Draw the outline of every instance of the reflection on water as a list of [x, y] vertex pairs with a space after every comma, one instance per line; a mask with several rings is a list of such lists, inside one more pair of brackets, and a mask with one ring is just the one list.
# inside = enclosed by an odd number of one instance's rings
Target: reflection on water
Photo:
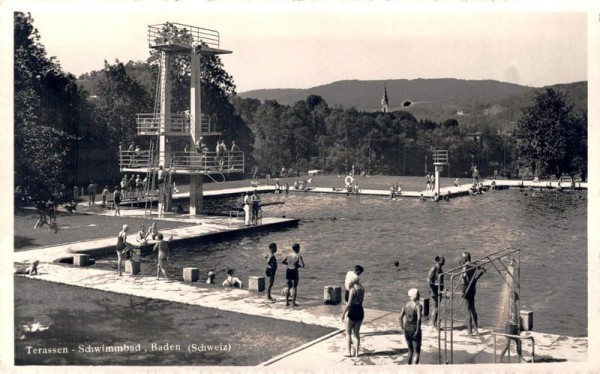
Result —
[[[474, 259], [507, 248], [521, 248], [521, 308], [534, 311], [534, 330], [576, 336], [587, 336], [587, 192], [572, 192], [503, 190], [472, 197], [463, 197], [437, 203], [406, 199], [394, 201], [385, 198], [344, 196], [317, 194], [264, 195], [262, 201], [285, 200], [285, 204], [265, 207], [265, 215], [294, 217], [302, 220], [298, 228], [241, 238], [221, 243], [209, 243], [176, 249], [169, 267], [171, 273], [180, 276], [182, 267], [191, 266], [200, 268], [203, 280], [208, 269], [216, 269], [222, 281], [227, 267], [235, 267], [237, 275], [243, 278], [264, 273], [264, 257], [269, 242], [276, 242], [279, 248], [278, 257], [280, 261], [295, 242], [301, 243], [306, 268], [301, 270], [299, 297], [322, 298], [324, 285], [342, 285], [345, 273], [356, 264], [362, 264], [366, 270], [362, 277], [366, 289], [365, 306], [387, 310], [399, 310], [410, 288], [415, 287], [427, 296], [426, 276], [436, 254], [446, 256], [446, 270], [456, 267], [462, 251], [470, 251]], [[478, 283], [477, 306], [481, 327], [492, 328], [497, 324], [499, 302], [502, 296], [502, 281], [491, 266]], [[149, 275], [155, 271], [154, 257], [149, 257], [142, 267], [142, 272]], [[279, 290], [285, 286], [285, 271], [279, 270], [274, 289]], [[399, 267], [394, 266], [395, 259], [401, 263]]]

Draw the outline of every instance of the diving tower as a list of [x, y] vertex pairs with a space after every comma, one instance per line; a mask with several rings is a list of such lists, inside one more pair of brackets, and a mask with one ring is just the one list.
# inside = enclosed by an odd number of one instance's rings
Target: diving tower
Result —
[[[138, 113], [136, 117], [137, 134], [141, 136], [153, 136], [156, 140], [151, 142], [150, 149], [120, 150], [119, 161], [120, 172], [148, 173], [149, 185], [161, 174], [163, 183], [158, 184], [159, 215], [170, 209], [171, 195], [171, 175], [177, 174], [190, 176], [190, 215], [199, 214], [203, 208], [203, 176], [243, 173], [245, 169], [245, 160], [244, 153], [240, 151], [227, 151], [219, 156], [216, 151], [210, 152], [202, 140], [207, 137], [221, 135], [212, 119], [211, 115], [202, 112], [201, 93], [201, 58], [233, 53], [220, 48], [220, 36], [218, 31], [182, 24], [167, 22], [163, 24], [148, 26], [148, 46], [160, 54], [159, 78], [154, 113]], [[191, 65], [190, 90], [190, 109], [180, 113], [172, 113], [171, 104], [171, 61], [177, 55], [189, 54]], [[175, 149], [176, 140], [183, 140], [188, 145], [183, 149]], [[157, 189], [148, 185], [145, 189], [146, 198]]]

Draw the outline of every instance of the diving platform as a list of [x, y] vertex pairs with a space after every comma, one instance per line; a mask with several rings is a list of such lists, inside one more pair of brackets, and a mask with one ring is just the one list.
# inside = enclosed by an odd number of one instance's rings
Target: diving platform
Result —
[[149, 47], [155, 49], [178, 53], [185, 53], [193, 50], [196, 54], [207, 56], [212, 56], [222, 54], [231, 54], [232, 52], [220, 48], [220, 35], [218, 31], [189, 25], [168, 22], [164, 24], [152, 25], [148, 25], [148, 37]]
[[[167, 168], [172, 174], [191, 175], [224, 174], [239, 173], [245, 173], [245, 162], [244, 153], [240, 151], [228, 152], [222, 156], [218, 156], [216, 152], [205, 152], [199, 153], [194, 151], [192, 152], [172, 152], [171, 157], [170, 164]], [[146, 173], [158, 169], [159, 165], [158, 161], [153, 158], [150, 150], [145, 150], [141, 151], [120, 151], [119, 166], [121, 172], [138, 173]]]
[[[164, 115], [157, 113], [138, 113], [136, 117], [136, 122], [138, 135], [155, 135], [178, 136], [190, 136], [190, 131], [191, 127], [194, 123], [194, 119], [191, 115], [186, 113], [176, 114], [171, 114], [168, 121], [164, 119]], [[209, 115], [200, 115], [199, 130], [203, 136], [216, 136], [223, 134], [217, 131], [215, 124], [213, 124]], [[165, 121], [165, 130], [161, 129], [161, 121]]]

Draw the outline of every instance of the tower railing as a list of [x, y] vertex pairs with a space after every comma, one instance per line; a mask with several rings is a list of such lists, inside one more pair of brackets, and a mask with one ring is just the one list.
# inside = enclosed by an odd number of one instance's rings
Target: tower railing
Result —
[[168, 22], [164, 24], [152, 25], [148, 25], [148, 41], [150, 47], [157, 47], [173, 45], [182, 45], [187, 46], [198, 45], [204, 43], [212, 48], [219, 49], [220, 41], [220, 36], [218, 31], [194, 26], [176, 23], [170, 23]]
[[245, 162], [244, 153], [240, 151], [228, 152], [221, 156], [218, 156], [216, 152], [210, 152], [206, 151], [201, 153], [195, 152], [176, 152], [172, 153], [171, 167], [177, 170], [217, 171], [226, 173], [231, 172], [244, 172], [245, 166]]
[[[227, 152], [223, 156], [218, 156], [216, 152], [210, 152], [206, 151], [201, 153], [195, 152], [172, 152], [167, 167], [175, 173], [179, 171], [196, 172], [212, 172], [216, 171], [224, 173], [241, 172], [245, 172], [245, 159], [243, 151]], [[146, 172], [150, 169], [157, 169], [159, 164], [157, 158], [152, 156], [152, 150], [143, 150], [137, 151], [123, 150], [119, 152], [119, 166], [121, 171], [136, 169], [142, 172]]]
[[[163, 115], [157, 113], [138, 113], [136, 119], [137, 129], [138, 135], [156, 135], [160, 134], [160, 123]], [[193, 119], [191, 115], [183, 113], [181, 114], [170, 114], [170, 120], [167, 124], [166, 133], [169, 135], [189, 135], [192, 122]], [[212, 123], [210, 115], [201, 115], [200, 126], [200, 130], [201, 134], [209, 134], [215, 132], [215, 127]]]
[[154, 162], [152, 156], [152, 152], [149, 150], [140, 150], [136, 151], [126, 150], [120, 150], [119, 155], [119, 166], [120, 170], [127, 169], [135, 168], [144, 169], [151, 167], [156, 167], [157, 165], [152, 165]]

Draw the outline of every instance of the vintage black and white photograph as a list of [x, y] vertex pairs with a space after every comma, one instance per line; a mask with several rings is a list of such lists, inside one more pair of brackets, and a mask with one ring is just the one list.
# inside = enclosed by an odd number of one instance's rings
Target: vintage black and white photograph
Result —
[[494, 1], [442, 3], [364, 2], [199, 2], [179, 1], [86, 3], [13, 1], [1, 6], [9, 43], [3, 47], [3, 61], [13, 61], [3, 91], [6, 123], [13, 123], [4, 176], [13, 175], [4, 233], [7, 270], [10, 351], [6, 367], [40, 372], [82, 366], [102, 368], [242, 368], [264, 372], [303, 371], [408, 370], [407, 365], [427, 366], [432, 371], [476, 369], [478, 364], [494, 364], [493, 371], [567, 371], [599, 364], [589, 341], [594, 318], [598, 255], [589, 243], [589, 188], [596, 174], [588, 165], [593, 144], [587, 117], [598, 118], [587, 97], [597, 90], [597, 65], [599, 15], [587, 7], [549, 5], [533, 9]]

